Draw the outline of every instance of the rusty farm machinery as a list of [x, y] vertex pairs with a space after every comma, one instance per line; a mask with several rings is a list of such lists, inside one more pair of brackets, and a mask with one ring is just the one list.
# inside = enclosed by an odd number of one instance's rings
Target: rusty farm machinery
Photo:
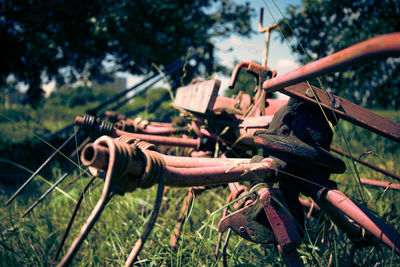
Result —
[[[130, 193], [139, 188], [145, 189], [158, 185], [156, 197], [150, 218], [140, 237], [127, 258], [125, 266], [130, 266], [136, 263], [140, 251], [154, 226], [162, 203], [163, 195], [167, 187], [187, 187], [188, 191], [170, 241], [172, 248], [176, 247], [188, 207], [194, 196], [216, 186], [223, 186], [230, 192], [218, 226], [219, 235], [215, 256], [220, 257], [220, 245], [223, 233], [227, 231], [227, 237], [233, 232], [251, 242], [276, 245], [290, 267], [301, 265], [297, 249], [304, 234], [304, 223], [310, 216], [324, 214], [344, 232], [357, 247], [368, 246], [378, 241], [400, 256], [400, 234], [387, 223], [339, 190], [336, 183], [329, 178], [332, 173], [341, 174], [346, 171], [346, 164], [335, 153], [367, 166], [393, 179], [400, 180], [398, 175], [371, 164], [331, 145], [333, 134], [332, 130], [339, 120], [345, 120], [400, 144], [400, 124], [390, 120], [309, 84], [308, 80], [330, 72], [335, 72], [354, 64], [360, 64], [372, 59], [400, 55], [400, 32], [379, 36], [362, 42], [280, 76], [264, 64], [260, 65], [253, 62], [240, 62], [232, 73], [229, 87], [234, 88], [239, 70], [244, 69], [258, 80], [253, 98], [241, 91], [235, 98], [219, 97], [220, 80], [194, 80], [190, 85], [178, 88], [172, 106], [182, 114], [178, 123], [149, 121], [138, 118], [132, 119], [110, 110], [101, 118], [86, 114], [82, 117], [76, 117], [75, 124], [87, 137], [78, 148], [81, 162], [93, 176], [104, 180], [101, 196], [80, 232], [57, 265], [66, 266], [70, 264], [107, 204], [113, 196]], [[359, 183], [400, 191], [400, 184], [360, 178]], [[59, 256], [82, 200], [94, 177], [83, 189], [57, 254]], [[287, 95], [291, 100], [269, 99], [269, 94], [278, 91]], [[26, 215], [44, 198], [45, 194], [23, 214]], [[69, 173], [68, 171], [49, 191], [62, 182]], [[9, 203], [23, 190], [22, 186], [7, 203]], [[301, 195], [309, 197], [306, 201]]]

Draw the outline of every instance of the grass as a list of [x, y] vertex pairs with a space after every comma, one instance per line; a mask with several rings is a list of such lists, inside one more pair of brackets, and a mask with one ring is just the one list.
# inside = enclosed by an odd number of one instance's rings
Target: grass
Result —
[[[218, 236], [217, 225], [222, 213], [217, 211], [223, 206], [228, 195], [228, 189], [221, 187], [215, 187], [196, 197], [192, 205], [176, 250], [170, 248], [169, 241], [186, 194], [188, 189], [170, 188], [165, 195], [158, 220], [139, 257], [142, 266], [223, 266], [221, 257], [216, 263], [213, 257]], [[51, 266], [57, 263], [53, 258], [75, 203], [60, 192], [55, 191], [48, 197], [30, 214], [25, 218], [19, 217], [24, 210], [50, 186], [38, 178], [9, 206], [0, 205], [0, 266]], [[123, 265], [132, 247], [140, 235], [151, 212], [156, 191], [156, 187], [146, 190], [140, 190], [113, 198], [83, 245], [73, 262], [73, 266], [119, 266]], [[354, 264], [368, 266], [399, 266], [400, 257], [393, 254], [391, 250], [382, 245], [372, 246], [354, 251], [349, 238], [323, 216], [306, 222], [306, 233], [298, 249], [302, 262], [307, 266], [341, 266]], [[400, 173], [397, 163], [400, 151], [398, 145], [344, 122], [340, 122], [349, 141], [351, 151], [356, 156], [363, 154], [363, 158], [395, 173]], [[232, 234], [227, 250], [227, 261], [229, 266], [280, 266], [284, 264], [283, 256], [275, 247], [251, 243]], [[365, 186], [363, 195], [368, 208], [399, 231], [400, 229], [399, 192], [373, 188]], [[67, 241], [67, 246], [71, 243], [97, 201], [101, 190], [100, 186], [92, 189], [84, 201]], [[346, 160], [347, 170], [344, 175], [332, 175], [331, 179], [338, 182], [340, 190], [358, 200], [357, 185], [351, 163]], [[61, 186], [72, 198], [77, 199], [81, 189], [89, 178], [85, 177], [68, 187], [68, 179]], [[53, 183], [63, 173], [62, 164], [58, 163], [48, 168], [44, 176]], [[391, 180], [382, 175], [357, 164], [357, 170], [361, 177], [382, 180]], [[15, 186], [0, 186], [0, 203], [4, 203], [15, 190]], [[386, 111], [382, 114], [399, 122], [400, 112]], [[345, 150], [344, 143], [335, 138], [333, 144]], [[14, 118], [20, 117], [21, 127], [27, 129], [23, 116], [16, 114]], [[11, 168], [9, 164], [1, 162], [1, 168]], [[20, 170], [20, 175], [30, 176], [28, 172]], [[32, 122], [29, 128], [42, 126]], [[0, 126], [6, 128], [5, 121]], [[62, 255], [67, 251], [65, 246]]]

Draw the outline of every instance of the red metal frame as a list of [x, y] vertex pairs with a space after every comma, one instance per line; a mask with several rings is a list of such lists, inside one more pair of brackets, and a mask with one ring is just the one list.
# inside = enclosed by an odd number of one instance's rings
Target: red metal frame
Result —
[[[248, 159], [175, 157], [166, 155], [140, 147], [134, 143], [124, 143], [111, 137], [126, 136], [160, 145], [188, 147], [198, 150], [201, 145], [201, 137], [207, 137], [229, 145], [235, 144], [232, 140], [226, 140], [213, 134], [209, 129], [203, 128], [201, 122], [193, 123], [194, 132], [198, 135], [197, 139], [160, 136], [148, 134], [128, 133], [114, 128], [110, 137], [102, 137], [86, 147], [82, 153], [82, 163], [89, 167], [93, 174], [107, 174], [103, 196], [77, 240], [82, 240], [93, 225], [93, 220], [97, 218], [106, 202], [110, 197], [111, 187], [117, 190], [117, 194], [131, 191], [138, 187], [146, 188], [161, 181], [167, 185], [175, 187], [189, 187], [200, 186], [202, 191], [206, 185], [228, 184], [231, 193], [228, 200], [236, 199], [243, 194], [250, 196], [236, 205], [237, 211], [229, 215], [224, 211], [224, 223], [220, 229], [229, 227], [245, 235], [252, 231], [249, 227], [241, 229], [247, 223], [246, 212], [252, 207], [261, 204], [277, 242], [288, 260], [289, 265], [296, 266], [300, 264], [296, 249], [300, 238], [293, 219], [289, 213], [280, 189], [258, 185], [250, 191], [238, 183], [242, 181], [266, 181], [272, 184], [280, 171], [275, 168], [275, 158], [265, 158], [260, 162], [254, 163]], [[314, 105], [320, 105], [326, 113], [333, 111], [338, 118], [342, 118], [390, 139], [400, 144], [400, 124], [393, 122], [366, 110], [345, 100], [302, 82], [306, 80], [331, 71], [336, 71], [351, 64], [362, 62], [371, 58], [400, 54], [400, 33], [394, 33], [373, 38], [338, 52], [286, 74], [275, 77], [276, 73], [270, 72], [268, 68], [260, 66], [252, 62], [242, 62], [235, 68], [230, 85], [233, 86], [239, 69], [245, 67], [261, 81], [264, 90], [259, 90], [251, 107], [243, 114], [236, 116], [239, 133], [249, 135], [259, 129], [263, 129], [271, 121], [271, 117], [265, 116], [265, 93], [279, 90], [288, 95]], [[326, 188], [316, 181], [301, 177], [305, 184], [313, 185], [313, 188], [301, 188], [316, 201], [298, 200], [300, 204], [309, 209], [309, 214], [324, 212], [345, 232], [354, 240], [365, 238], [365, 230], [400, 255], [400, 234], [370, 212], [336, 189]], [[285, 153], [292, 153], [272, 144], [267, 144], [261, 138], [253, 138], [245, 144]], [[399, 190], [400, 185], [361, 178], [361, 183]], [[219, 108], [235, 108], [239, 111], [244, 111], [233, 101], [221, 98], [215, 102]], [[171, 130], [172, 125], [152, 123], [143, 128], [154, 134], [160, 129]], [[75, 241], [61, 265], [71, 260], [72, 251], [76, 252], [79, 241]], [[194, 193], [190, 190], [181, 211], [181, 216], [186, 209]], [[271, 103], [271, 115], [283, 102]], [[171, 241], [175, 245], [179, 234], [179, 229], [175, 233]], [[234, 147], [247, 151], [246, 145], [240, 143]], [[77, 117], [76, 124], [82, 123], [82, 119]], [[273, 78], [264, 81], [268, 74]], [[319, 187], [318, 193], [314, 187]], [[128, 261], [132, 263], [132, 256]]]

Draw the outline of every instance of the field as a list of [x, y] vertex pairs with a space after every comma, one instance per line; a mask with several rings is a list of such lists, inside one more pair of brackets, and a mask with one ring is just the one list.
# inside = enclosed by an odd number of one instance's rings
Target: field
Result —
[[[83, 110], [73, 109], [63, 113], [52, 107], [38, 111], [19, 107], [0, 111], [1, 149], [0, 164], [1, 168], [0, 201], [0, 266], [51, 266], [57, 263], [53, 258], [74, 206], [81, 190], [89, 178], [85, 175], [71, 185], [72, 178], [78, 175], [77, 170], [59, 187], [62, 191], [55, 191], [49, 196], [31, 213], [22, 219], [21, 215], [49, 186], [46, 181], [54, 182], [66, 169], [61, 158], [49, 167], [9, 206], [2, 204], [7, 200], [26, 177], [51, 153], [52, 149], [43, 144], [33, 133], [44, 137], [68, 124], [78, 114]], [[173, 251], [168, 244], [188, 189], [169, 188], [164, 196], [160, 215], [154, 228], [140, 255], [140, 264], [144, 266], [222, 266], [222, 256], [215, 260], [214, 255], [218, 233], [216, 228], [229, 191], [221, 186], [206, 191], [195, 199], [191, 204], [177, 249]], [[74, 260], [73, 266], [119, 266], [123, 265], [133, 245], [140, 235], [152, 209], [156, 188], [146, 190], [139, 190], [123, 196], [114, 197], [104, 211], [101, 217]], [[347, 266], [351, 265], [376, 266], [399, 266], [400, 257], [395, 255], [390, 249], [378, 244], [355, 250], [347, 237], [325, 217], [321, 216], [307, 221], [305, 234], [298, 250], [305, 266]], [[384, 139], [342, 121], [340, 125], [346, 138], [352, 154], [398, 174], [400, 169], [397, 164], [400, 153], [399, 145]], [[280, 266], [284, 263], [281, 253], [274, 247], [250, 243], [232, 234], [227, 249], [227, 266]], [[362, 195], [367, 207], [400, 232], [400, 202], [397, 191], [378, 189], [364, 186]], [[84, 201], [67, 240], [67, 247], [77, 233], [99, 198], [102, 182], [98, 180], [99, 186], [94, 186]], [[339, 188], [354, 199], [360, 200], [355, 172], [350, 161], [345, 159], [347, 170], [345, 174], [332, 176], [331, 179], [339, 183]], [[360, 177], [389, 181], [391, 179], [357, 164], [357, 171]], [[382, 115], [400, 123], [400, 111], [378, 111]], [[346, 151], [346, 143], [336, 135], [333, 144]], [[337, 126], [335, 131], [340, 134]]]

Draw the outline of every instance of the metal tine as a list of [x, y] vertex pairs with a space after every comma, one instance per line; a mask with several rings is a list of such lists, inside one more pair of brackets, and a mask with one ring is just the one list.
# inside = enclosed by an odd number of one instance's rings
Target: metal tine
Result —
[[58, 184], [59, 184], [73, 171], [78, 167], [74, 165], [69, 171], [68, 171], [51, 186], [45, 193], [41, 195], [39, 199], [32, 204], [22, 215], [21, 217], [24, 217], [32, 211], [42, 200], [56, 188]]
[[53, 159], [56, 154], [60, 152], [61, 149], [75, 137], [75, 134], [73, 134], [57, 149], [51, 154], [43, 164], [35, 171], [15, 193], [9, 198], [5, 204], [5, 205], [9, 205], [22, 191], [22, 190], [26, 188], [26, 187], [36, 176], [49, 162], [52, 158]]
[[101, 198], [96, 205], [90, 216], [82, 227], [80, 232], [76, 239], [74, 240], [69, 249], [61, 261], [57, 266], [59, 267], [68, 266], [71, 262], [85, 239], [104, 209], [104, 208], [114, 195], [115, 194], [111, 192], [107, 192], [106, 194], [102, 194]]
[[[24, 217], [28, 214], [48, 195], [56, 188], [58, 184], [59, 184], [74, 170], [79, 166], [76, 163], [73, 167], [60, 178], [56, 182], [55, 184], [54, 184], [34, 203], [23, 213], [22, 217]], [[79, 152], [90, 140], [90, 138], [86, 138], [77, 149], [74, 150], [70, 157], [71, 158]], [[81, 176], [80, 174], [79, 178]]]
[[56, 254], [54, 258], [54, 260], [57, 260], [61, 252], [63, 246], [65, 242], [73, 223], [81, 204], [84, 196], [86, 192], [89, 188], [91, 184], [92, 184], [96, 177], [94, 176], [93, 176], [86, 185], [80, 194], [78, 201], [74, 209], [65, 231], [58, 248]]

